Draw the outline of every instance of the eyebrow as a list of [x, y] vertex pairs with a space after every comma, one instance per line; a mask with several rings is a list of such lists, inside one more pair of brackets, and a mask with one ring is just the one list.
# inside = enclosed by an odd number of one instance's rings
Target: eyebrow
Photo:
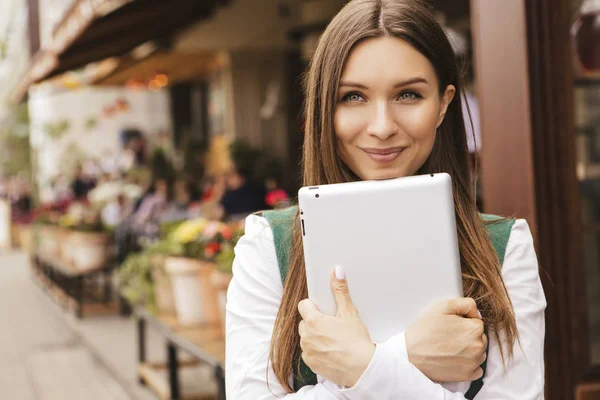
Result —
[[[394, 88], [397, 88], [417, 83], [422, 83], [429, 84], [429, 82], [425, 79], [421, 77], [416, 77], [403, 81], [399, 82], [394, 85]], [[364, 85], [359, 83], [347, 81], [343, 81], [341, 82], [340, 83], [340, 87], [354, 87], [364, 89], [369, 89]]]

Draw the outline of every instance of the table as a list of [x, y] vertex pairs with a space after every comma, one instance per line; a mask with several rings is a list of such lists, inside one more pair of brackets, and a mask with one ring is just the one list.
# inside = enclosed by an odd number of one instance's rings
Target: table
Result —
[[88, 271], [81, 271], [58, 258], [50, 258], [35, 252], [32, 257], [32, 266], [38, 280], [44, 290], [66, 307], [72, 302], [75, 307], [75, 313], [78, 318], [82, 318], [87, 313], [93, 314], [118, 311], [119, 303], [113, 299], [112, 280], [112, 273], [118, 264], [110, 261], [101, 268]]
[[[222, 330], [219, 326], [181, 327], [178, 323], [175, 315], [155, 315], [143, 308], [135, 308], [133, 312], [137, 319], [138, 347], [138, 376], [141, 384], [147, 384], [162, 398], [168, 398], [172, 400], [184, 400], [180, 387], [179, 374], [179, 368], [187, 365], [178, 361], [178, 350], [183, 350], [197, 360], [214, 368], [214, 376], [217, 382], [219, 400], [225, 400], [225, 377], [224, 370], [225, 348], [225, 341]], [[152, 380], [150, 369], [160, 365], [148, 363], [146, 359], [146, 330], [147, 324], [164, 336], [167, 352], [168, 388], [163, 388]]]

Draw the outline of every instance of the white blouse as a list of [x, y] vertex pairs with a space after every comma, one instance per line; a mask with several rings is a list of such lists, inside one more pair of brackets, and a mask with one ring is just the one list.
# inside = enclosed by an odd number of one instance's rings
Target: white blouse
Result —
[[[296, 393], [288, 394], [277, 379], [268, 360], [273, 329], [283, 292], [272, 232], [265, 218], [253, 215], [246, 219], [246, 232], [235, 248], [236, 256], [233, 267], [233, 279], [228, 289], [226, 327], [226, 390], [228, 400], [309, 399], [327, 400], [342, 399], [359, 400], [437, 399], [442, 400], [463, 399], [470, 382], [439, 384], [430, 380], [408, 361], [404, 332], [379, 344], [369, 365], [355, 386], [347, 389], [318, 377], [318, 385], [304, 387]], [[476, 400], [507, 399], [531, 400], [544, 399], [544, 338], [545, 328], [544, 313], [546, 302], [538, 272], [538, 266], [531, 233], [525, 220], [517, 220], [513, 226], [507, 247], [502, 272], [504, 281], [513, 304], [521, 343], [514, 346], [514, 356], [505, 368], [503, 364], [498, 343], [490, 336], [488, 362], [483, 386]]]

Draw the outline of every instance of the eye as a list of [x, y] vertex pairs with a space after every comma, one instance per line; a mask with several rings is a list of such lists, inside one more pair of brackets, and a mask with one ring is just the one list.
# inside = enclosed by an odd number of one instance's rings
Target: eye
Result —
[[356, 92], [351, 92], [343, 96], [342, 101], [347, 102], [357, 102], [364, 101], [364, 98], [360, 93]]
[[408, 101], [412, 101], [417, 100], [422, 98], [422, 97], [418, 92], [412, 91], [406, 91], [401, 93], [398, 97], [399, 100]]

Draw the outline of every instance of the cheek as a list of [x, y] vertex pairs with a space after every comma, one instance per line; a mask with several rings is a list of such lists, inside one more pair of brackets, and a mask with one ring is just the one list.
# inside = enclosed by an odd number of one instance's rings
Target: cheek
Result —
[[345, 142], [353, 140], [363, 130], [366, 123], [363, 114], [360, 110], [341, 107], [336, 110], [334, 116], [334, 131], [338, 140]]
[[415, 141], [422, 141], [429, 142], [434, 140], [436, 133], [438, 117], [437, 107], [433, 104], [423, 104], [423, 106], [409, 109], [404, 109], [398, 119], [398, 120], [402, 127], [403, 131], [410, 135]]

